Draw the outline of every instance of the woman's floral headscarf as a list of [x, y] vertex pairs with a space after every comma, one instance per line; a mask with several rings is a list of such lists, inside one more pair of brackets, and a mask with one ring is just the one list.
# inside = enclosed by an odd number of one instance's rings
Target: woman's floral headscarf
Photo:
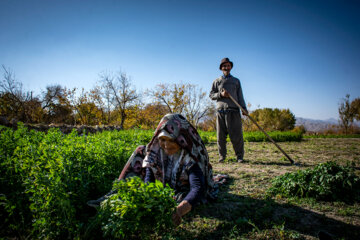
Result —
[[200, 136], [195, 128], [180, 114], [166, 114], [161, 120], [156, 130], [152, 139], [146, 148], [146, 155], [143, 162], [143, 167], [150, 167], [152, 168], [156, 179], [163, 181], [163, 165], [164, 161], [159, 142], [158, 136], [162, 131], [166, 131], [171, 138], [174, 139], [179, 146], [188, 153], [192, 160], [185, 166], [188, 171], [196, 162], [203, 172], [207, 187], [213, 188], [212, 169], [205, 146]]

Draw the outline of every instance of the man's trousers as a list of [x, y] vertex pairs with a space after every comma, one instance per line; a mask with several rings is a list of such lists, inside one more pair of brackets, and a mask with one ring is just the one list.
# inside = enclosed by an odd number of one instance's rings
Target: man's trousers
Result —
[[243, 159], [244, 155], [244, 145], [242, 129], [242, 124], [241, 120], [240, 111], [224, 111], [219, 111], [215, 114], [217, 114], [217, 140], [218, 148], [220, 159], [225, 159], [227, 154], [226, 143], [226, 139], [228, 133], [232, 143], [237, 159]]

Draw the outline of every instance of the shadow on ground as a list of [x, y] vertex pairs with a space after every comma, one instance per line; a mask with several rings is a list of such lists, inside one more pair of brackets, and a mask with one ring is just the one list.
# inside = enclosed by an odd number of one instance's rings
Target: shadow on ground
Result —
[[[202, 231], [195, 231], [196, 237], [193, 232], [189, 232], [189, 225], [177, 231], [175, 236], [181, 239], [188, 239], [189, 237], [199, 239], [226, 239], [235, 238], [241, 236], [246, 238], [250, 235], [254, 236], [254, 230], [259, 235], [255, 239], [278, 239], [279, 236], [272, 236], [271, 230], [275, 226], [281, 226], [285, 231], [299, 233], [306, 236], [317, 238], [319, 231], [324, 231], [332, 235], [334, 239], [360, 239], [360, 227], [336, 220], [323, 214], [320, 214], [294, 205], [277, 203], [271, 199], [265, 200], [260, 200], [245, 196], [241, 196], [229, 193], [228, 190], [230, 184], [223, 186], [219, 199], [216, 202], [207, 204], [199, 207], [185, 218], [187, 223], [192, 224], [194, 218], [200, 217], [211, 223], [212, 221], [222, 224], [214, 224], [214, 228], [208, 227]], [[291, 237], [282, 237], [282, 239], [295, 239]], [[261, 233], [267, 235], [262, 238]]]

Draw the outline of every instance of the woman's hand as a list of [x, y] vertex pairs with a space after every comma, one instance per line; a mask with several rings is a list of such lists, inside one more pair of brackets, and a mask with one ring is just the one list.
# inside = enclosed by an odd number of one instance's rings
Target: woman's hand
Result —
[[172, 220], [174, 225], [176, 226], [180, 225], [182, 221], [182, 217], [178, 214], [177, 213], [176, 211], [172, 216]]
[[184, 200], [177, 206], [176, 211], [173, 215], [172, 218], [172, 220], [175, 226], [177, 226], [181, 224], [182, 218], [183, 216], [189, 212], [190, 212], [192, 207], [190, 203], [185, 200]]

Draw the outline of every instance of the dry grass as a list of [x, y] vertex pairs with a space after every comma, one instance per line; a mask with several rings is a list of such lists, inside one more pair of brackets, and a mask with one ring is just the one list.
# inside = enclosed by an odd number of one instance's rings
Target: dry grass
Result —
[[271, 184], [271, 179], [282, 174], [312, 167], [322, 162], [333, 161], [344, 165], [348, 162], [354, 163], [358, 175], [360, 167], [360, 139], [306, 139], [301, 142], [292, 142], [280, 143], [281, 147], [290, 155], [299, 166], [292, 165], [272, 143], [245, 143], [245, 163], [237, 163], [231, 144], [228, 142], [228, 159], [223, 163], [218, 163], [217, 146], [214, 142], [207, 145], [211, 163], [215, 173], [223, 173], [231, 176], [228, 184], [222, 187], [219, 198], [217, 202], [197, 207], [192, 213], [185, 217], [183, 224], [171, 235], [170, 239], [317, 239], [317, 235], [320, 230], [326, 231], [338, 239], [360, 239], [360, 203], [349, 205], [342, 202], [320, 202], [310, 199], [288, 199], [277, 197], [272, 199], [266, 196], [266, 190]]

